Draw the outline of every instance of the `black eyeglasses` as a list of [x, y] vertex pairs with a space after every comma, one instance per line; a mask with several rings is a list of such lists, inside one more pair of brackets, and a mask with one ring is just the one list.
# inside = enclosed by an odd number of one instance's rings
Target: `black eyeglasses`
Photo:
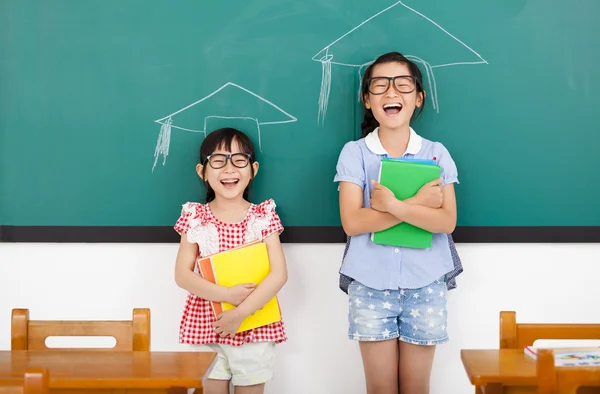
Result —
[[415, 77], [403, 75], [404, 76], [386, 77], [373, 77], [368, 80], [368, 89], [370, 93], [375, 95], [379, 95], [383, 94], [387, 92], [390, 86], [390, 82], [392, 82], [395, 89], [400, 93], [412, 93], [415, 89], [418, 83]]
[[250, 163], [251, 159], [251, 155], [244, 153], [236, 153], [232, 154], [214, 154], [210, 155], [205, 159], [205, 163], [208, 162], [210, 166], [214, 169], [219, 169], [225, 167], [227, 163], [227, 160], [230, 160], [233, 166], [239, 168], [244, 168]]

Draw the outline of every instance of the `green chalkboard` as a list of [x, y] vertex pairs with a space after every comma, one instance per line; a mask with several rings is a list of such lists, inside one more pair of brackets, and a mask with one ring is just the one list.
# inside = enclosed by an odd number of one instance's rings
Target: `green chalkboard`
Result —
[[202, 199], [203, 191], [195, 173], [199, 147], [206, 132], [227, 125], [242, 128], [256, 141], [261, 168], [250, 196], [255, 202], [274, 197], [291, 242], [343, 242], [334, 177], [337, 158], [343, 144], [360, 136], [361, 105], [358, 101], [359, 77], [366, 64], [382, 53], [397, 49], [421, 65], [428, 95], [426, 111], [412, 126], [424, 137], [445, 143], [459, 167], [457, 238], [467, 241], [565, 241], [600, 240], [600, 186], [595, 172], [600, 143], [598, 105], [600, 51], [596, 42], [600, 32], [600, 1], [502, 0], [360, 1], [356, 0], [300, 1], [263, 0], [215, 2], [198, 1], [120, 0], [54, 1], [2, 0], [0, 8], [0, 240], [126, 241], [173, 240], [171, 229], [185, 201]]

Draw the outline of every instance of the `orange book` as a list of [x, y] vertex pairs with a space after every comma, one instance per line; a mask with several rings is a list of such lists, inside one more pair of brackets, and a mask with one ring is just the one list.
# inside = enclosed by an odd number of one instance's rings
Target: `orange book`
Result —
[[[197, 263], [200, 274], [206, 280], [219, 285], [228, 287], [248, 283], [253, 283], [257, 285], [267, 276], [270, 270], [270, 264], [266, 244], [260, 241], [256, 241], [209, 256], [198, 258]], [[260, 309], [243, 320], [237, 332], [241, 332], [276, 322], [281, 320], [280, 308], [276, 295]], [[224, 311], [234, 309], [235, 306], [226, 302], [216, 302], [211, 302], [213, 313], [217, 316]]]

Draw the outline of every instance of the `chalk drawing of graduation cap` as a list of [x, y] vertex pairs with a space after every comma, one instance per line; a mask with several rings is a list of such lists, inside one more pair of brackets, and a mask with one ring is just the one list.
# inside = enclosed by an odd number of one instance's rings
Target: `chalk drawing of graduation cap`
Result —
[[161, 127], [155, 150], [152, 172], [162, 154], [164, 167], [168, 155], [172, 128], [188, 132], [203, 133], [205, 138], [207, 131], [207, 122], [211, 119], [236, 119], [249, 120], [255, 123], [257, 128], [259, 149], [262, 153], [261, 132], [261, 125], [272, 125], [296, 122], [296, 118], [270, 101], [251, 91], [233, 82], [227, 82], [222, 86], [206, 96], [162, 118], [155, 120]]
[[[319, 103], [318, 120], [323, 121], [326, 114], [331, 87], [332, 65], [357, 68], [360, 79], [363, 70], [376, 59], [363, 57], [359, 54], [374, 54], [377, 47], [377, 42], [388, 40], [392, 45], [385, 46], [402, 53], [408, 58], [420, 65], [429, 86], [428, 96], [432, 103], [434, 110], [439, 111], [434, 69], [444, 67], [464, 65], [489, 64], [477, 52], [433, 20], [401, 1], [398, 1], [371, 16], [329, 44], [313, 56], [312, 60], [322, 64], [322, 76]], [[435, 37], [435, 43], [429, 43], [421, 37]]]

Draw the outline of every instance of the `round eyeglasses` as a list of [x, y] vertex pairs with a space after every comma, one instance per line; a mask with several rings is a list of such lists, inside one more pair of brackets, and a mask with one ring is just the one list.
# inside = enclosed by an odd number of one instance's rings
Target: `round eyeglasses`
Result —
[[396, 91], [400, 93], [412, 93], [415, 89], [418, 82], [415, 77], [411, 76], [397, 76], [393, 77], [373, 77], [368, 80], [368, 89], [370, 93], [375, 95], [379, 95], [383, 94], [387, 92], [390, 86], [390, 82], [393, 82], [393, 85]]
[[236, 153], [232, 154], [214, 154], [210, 155], [205, 159], [205, 163], [208, 162], [210, 166], [214, 169], [219, 169], [225, 167], [227, 163], [227, 160], [230, 160], [233, 166], [239, 168], [243, 168], [247, 166], [251, 160], [251, 155], [244, 153]]

